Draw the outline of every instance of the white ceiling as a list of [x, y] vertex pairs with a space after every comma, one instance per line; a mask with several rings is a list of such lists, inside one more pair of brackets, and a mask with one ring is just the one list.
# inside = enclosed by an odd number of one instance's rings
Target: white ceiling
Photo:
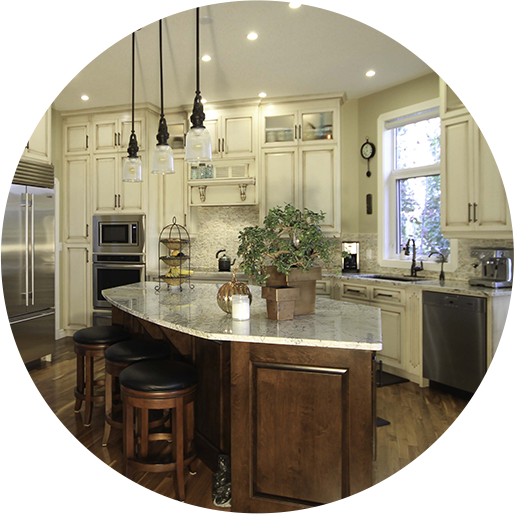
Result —
[[[288, 3], [255, 1], [223, 3], [201, 8], [201, 55], [209, 54], [213, 60], [201, 64], [201, 94], [208, 102], [252, 98], [264, 91], [271, 97], [338, 92], [346, 92], [348, 98], [358, 98], [416, 78], [432, 71], [427, 65], [405, 48], [383, 34], [350, 18], [322, 9], [306, 6], [293, 10], [288, 7]], [[62, 91], [52, 105], [60, 111], [129, 104], [131, 100], [131, 34], [100, 55], [81, 71]], [[195, 10], [189, 10], [164, 19], [163, 27], [164, 93], [166, 107], [192, 104], [195, 88]], [[159, 77], [158, 21], [137, 31], [136, 90], [136, 103], [150, 102], [160, 106]], [[247, 40], [246, 35], [253, 30], [260, 35], [256, 41]], [[370, 69], [376, 70], [376, 75], [370, 79], [364, 75]], [[85, 103], [79, 98], [86, 93], [91, 99]]]

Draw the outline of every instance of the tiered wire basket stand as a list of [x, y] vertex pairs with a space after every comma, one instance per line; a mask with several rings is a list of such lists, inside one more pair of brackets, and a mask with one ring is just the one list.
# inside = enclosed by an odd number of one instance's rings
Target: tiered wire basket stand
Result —
[[[177, 224], [176, 217], [173, 217], [172, 223], [164, 227], [161, 231], [159, 237], [159, 245], [158, 254], [160, 255], [159, 264], [159, 280], [158, 285], [154, 288], [157, 292], [161, 291], [163, 284], [167, 284], [167, 290], [171, 286], [178, 286], [181, 292], [184, 284], [190, 289], [194, 288], [190, 279], [191, 275], [190, 256], [190, 237], [188, 231], [184, 226]], [[163, 256], [162, 254], [162, 248], [167, 248]]]

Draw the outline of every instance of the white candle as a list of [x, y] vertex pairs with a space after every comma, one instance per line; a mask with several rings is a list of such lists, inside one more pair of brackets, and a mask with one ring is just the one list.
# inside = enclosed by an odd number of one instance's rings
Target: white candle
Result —
[[232, 318], [236, 320], [248, 320], [250, 317], [250, 303], [248, 295], [232, 295]]

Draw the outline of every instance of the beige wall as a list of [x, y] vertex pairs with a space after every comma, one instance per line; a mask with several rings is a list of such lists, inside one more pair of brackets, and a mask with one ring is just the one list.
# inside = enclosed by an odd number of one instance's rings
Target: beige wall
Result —
[[[439, 97], [439, 78], [434, 72], [420, 78], [363, 98], [359, 99], [359, 140], [363, 143], [367, 137], [376, 145], [378, 140], [377, 129], [377, 119], [381, 114]], [[371, 177], [366, 177], [366, 163], [365, 159], [360, 159], [359, 174], [359, 229], [361, 233], [377, 233], [377, 211], [376, 207], [377, 185], [377, 160], [375, 156], [370, 162]], [[365, 197], [368, 193], [373, 194], [373, 215], [366, 215]]]

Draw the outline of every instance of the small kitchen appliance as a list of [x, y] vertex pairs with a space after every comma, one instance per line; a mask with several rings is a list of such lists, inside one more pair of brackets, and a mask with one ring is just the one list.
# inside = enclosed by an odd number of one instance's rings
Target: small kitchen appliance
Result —
[[221, 256], [223, 257], [218, 257], [220, 253], [224, 252], [227, 250], [224, 249], [220, 250], [216, 253], [216, 258], [218, 258], [218, 265], [218, 269], [221, 273], [222, 272], [230, 271], [231, 266], [234, 265], [236, 259], [235, 259], [231, 262], [229, 257], [225, 255]]
[[145, 215], [98, 215], [93, 217], [93, 253], [113, 253], [118, 254], [122, 253], [141, 254], [145, 252], [145, 237], [144, 233], [145, 223]]
[[359, 242], [342, 242], [342, 251], [347, 253], [349, 256], [342, 259], [342, 272], [359, 272], [360, 263], [359, 260]]
[[482, 277], [477, 278], [469, 278], [470, 285], [478, 285], [493, 288], [511, 288], [513, 275], [513, 250], [508, 248], [471, 248], [471, 258], [478, 259], [479, 263], [473, 265], [476, 267], [481, 266]]

